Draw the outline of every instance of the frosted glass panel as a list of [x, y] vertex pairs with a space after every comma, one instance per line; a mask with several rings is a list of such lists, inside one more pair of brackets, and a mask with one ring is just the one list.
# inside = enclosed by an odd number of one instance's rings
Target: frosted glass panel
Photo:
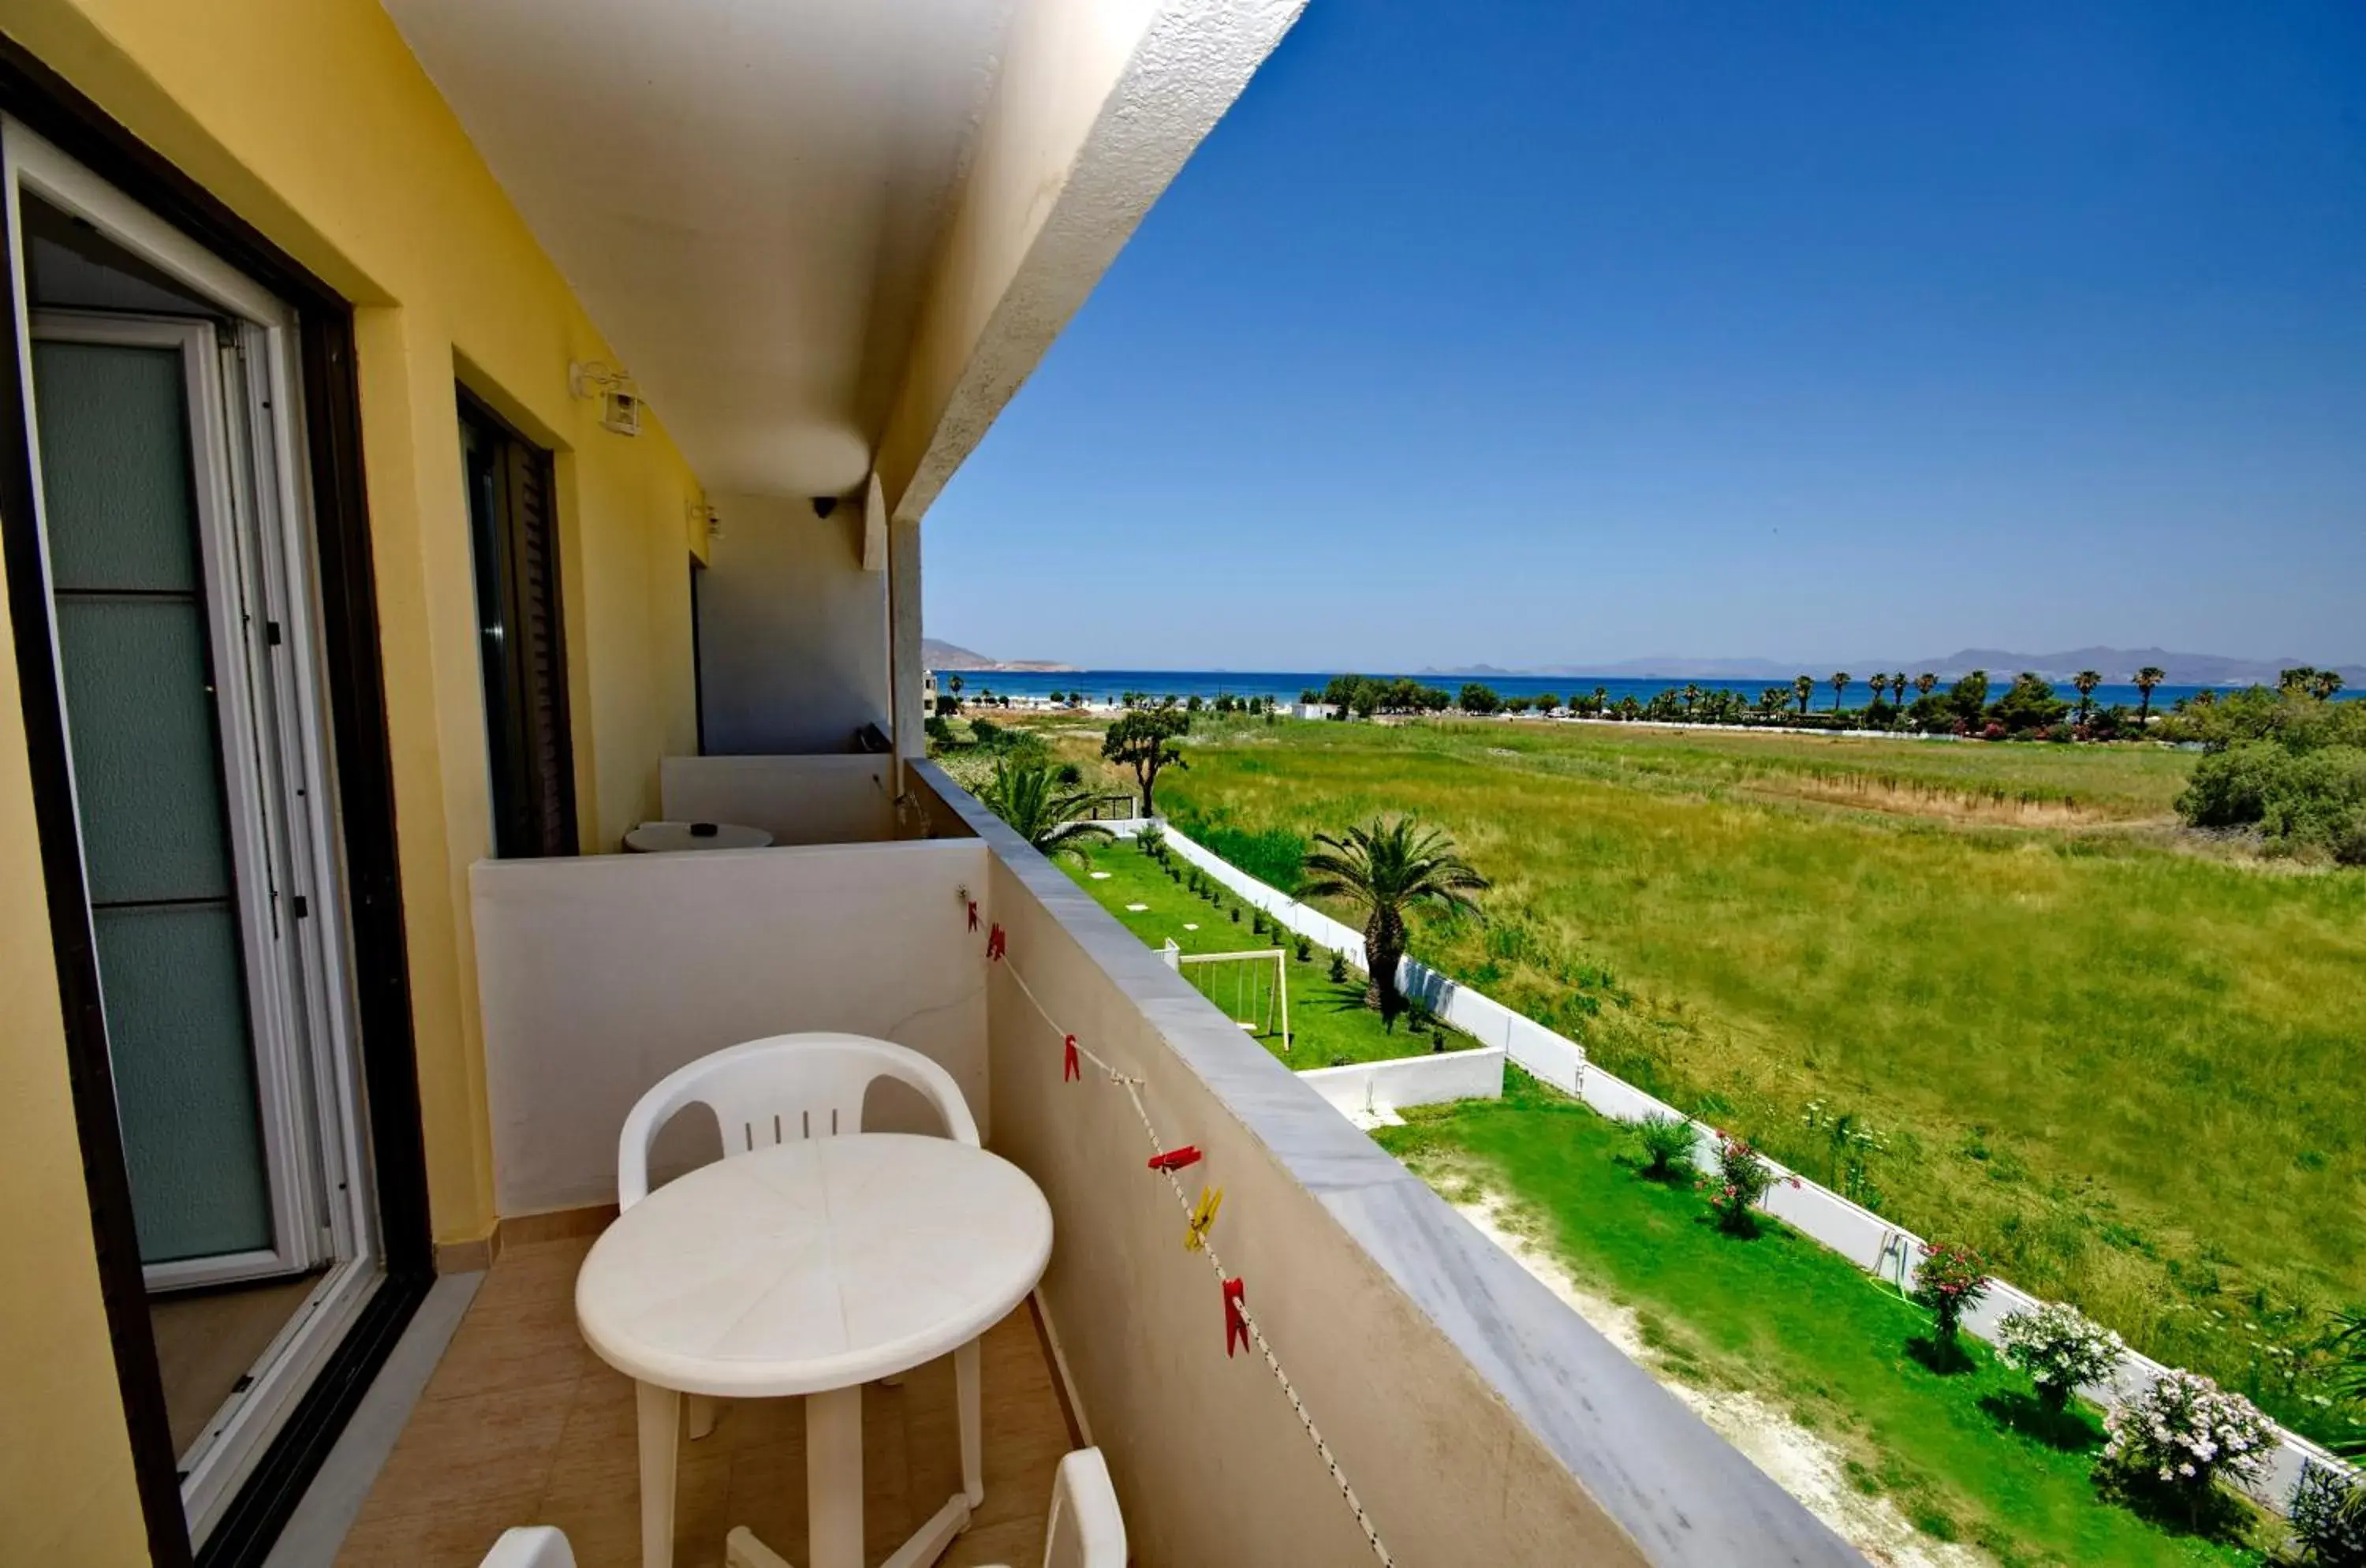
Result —
[[235, 914], [224, 905], [99, 908], [93, 912], [111, 1058], [142, 1261], [152, 1263], [269, 1247], [272, 1227]]
[[36, 407], [61, 675], [107, 1039], [143, 1264], [269, 1249], [275, 1226], [256, 1080], [238, 888], [229, 831], [224, 766], [180, 352], [172, 348], [35, 342]]
[[182, 356], [177, 350], [37, 341], [34, 349], [37, 408], [53, 588], [195, 592], [200, 587]]
[[61, 595], [56, 613], [90, 898], [95, 904], [226, 897], [233, 891], [212, 698], [208, 691], [203, 607], [194, 600]]

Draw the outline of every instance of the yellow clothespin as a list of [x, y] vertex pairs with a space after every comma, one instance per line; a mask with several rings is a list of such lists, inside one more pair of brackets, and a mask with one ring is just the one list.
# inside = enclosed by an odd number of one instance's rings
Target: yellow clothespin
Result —
[[1222, 1189], [1203, 1186], [1200, 1198], [1190, 1216], [1185, 1244], [1187, 1250], [1197, 1252], [1203, 1248], [1207, 1233], [1213, 1224], [1223, 1196]]

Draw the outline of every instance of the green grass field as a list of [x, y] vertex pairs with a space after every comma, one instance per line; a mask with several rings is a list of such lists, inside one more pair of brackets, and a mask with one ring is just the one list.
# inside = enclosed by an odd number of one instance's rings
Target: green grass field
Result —
[[[1429, 1051], [1436, 1041], [1403, 1023], [1393, 1032], [1384, 1031], [1377, 1012], [1363, 1004], [1364, 977], [1350, 969], [1346, 985], [1329, 979], [1329, 954], [1317, 946], [1309, 960], [1285, 959], [1291, 1047], [1285, 1053], [1270, 1000], [1275, 971], [1270, 964], [1185, 964], [1180, 972], [1233, 1019], [1259, 1025], [1254, 1034], [1278, 1056], [1298, 1070], [1397, 1057]], [[1255, 932], [1251, 908], [1211, 884], [1211, 897], [1196, 895], [1129, 841], [1092, 847], [1089, 866], [1065, 859], [1059, 863], [1085, 889], [1154, 950], [1171, 938], [1185, 953], [1250, 952], [1282, 946], [1294, 939]], [[1451, 1029], [1445, 1035], [1446, 1049], [1466, 1048], [1474, 1043]]]
[[[2099, 1495], [2090, 1472], [2103, 1438], [2096, 1413], [2083, 1407], [2053, 1418], [2037, 1406], [2027, 1380], [1972, 1343], [1968, 1369], [1942, 1374], [1910, 1348], [1930, 1335], [1930, 1316], [1812, 1242], [1770, 1221], [1754, 1238], [1735, 1239], [1715, 1230], [1697, 1192], [1641, 1179], [1629, 1132], [1515, 1072], [1503, 1100], [1410, 1110], [1408, 1124], [1374, 1134], [1453, 1200], [1507, 1190], [1581, 1283], [1639, 1313], [1639, 1326], [1664, 1373], [1698, 1390], [1744, 1389], [1765, 1397], [1847, 1454], [1847, 1476], [1863, 1492], [1885, 1495], [1927, 1536], [1977, 1544], [1997, 1563], [2111, 1568], [2255, 1562], [2242, 1545], [2169, 1529]], [[2237, 1516], [2225, 1535], [2259, 1528]]]
[[1806, 1124], [1811, 1102], [1867, 1120], [1887, 1144], [1865, 1172], [1864, 1196], [1922, 1235], [1971, 1242], [2017, 1284], [2076, 1302], [2162, 1359], [2210, 1372], [2304, 1431], [2354, 1430], [2319, 1400], [2309, 1351], [2330, 1308], [2366, 1298], [2366, 875], [2277, 868], [2186, 840], [2161, 820], [2192, 758], [2163, 750], [1959, 745], [1482, 722], [1402, 726], [1211, 722], [1193, 734], [1189, 766], [1160, 780], [1161, 807], [1266, 874], [1283, 874], [1298, 838], [1388, 811], [1414, 811], [1448, 828], [1494, 885], [1489, 922], [1417, 926], [1415, 953], [1585, 1043], [1596, 1061], [1826, 1180], [1839, 1176], [1824, 1136]]

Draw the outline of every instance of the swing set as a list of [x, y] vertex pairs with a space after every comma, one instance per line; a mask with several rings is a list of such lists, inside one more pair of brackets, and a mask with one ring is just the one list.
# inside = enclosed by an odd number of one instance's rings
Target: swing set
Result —
[[[1225, 1006], [1221, 972], [1208, 969], [1208, 965], [1233, 964], [1230, 1006], [1226, 1012], [1244, 1031], [1261, 1037], [1279, 1036], [1284, 1053], [1290, 1052], [1291, 1042], [1287, 989], [1287, 951], [1279, 947], [1230, 953], [1187, 954], [1169, 938], [1161, 953], [1167, 964], [1181, 974], [1188, 965], [1202, 971], [1190, 976], [1196, 988], [1220, 1007]], [[1271, 975], [1264, 973], [1269, 964]]]

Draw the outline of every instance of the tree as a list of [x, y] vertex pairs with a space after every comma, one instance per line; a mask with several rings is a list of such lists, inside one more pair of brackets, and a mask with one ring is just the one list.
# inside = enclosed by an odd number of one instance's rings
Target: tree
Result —
[[1159, 771], [1167, 766], [1188, 767], [1177, 740], [1189, 730], [1189, 714], [1174, 708], [1129, 710], [1106, 730], [1100, 755], [1132, 769], [1138, 782], [1141, 815], [1146, 819], [1155, 816], [1154, 785]]
[[1787, 706], [1791, 696], [1789, 688], [1782, 686], [1770, 686], [1763, 689], [1757, 706], [1763, 716], [1772, 717]]
[[2071, 683], [2079, 694], [2079, 722], [2085, 723], [2092, 711], [2092, 694], [2103, 680], [2100, 673], [2091, 670], [2084, 670], [2074, 676]]
[[1868, 679], [1868, 683], [1873, 694], [1873, 705], [1877, 706], [1882, 705], [1885, 695], [1889, 688], [1889, 677], [1887, 672], [1877, 672]]
[[1831, 678], [1831, 684], [1834, 692], [1834, 712], [1840, 711], [1842, 695], [1849, 685], [1853, 683], [1853, 678], [1848, 671], [1837, 671]]
[[1938, 683], [1938, 677], [1933, 673], [1926, 671], [1915, 677], [1913, 683], [1920, 695], [1928, 696], [1934, 689]]
[[1476, 715], [1490, 715], [1498, 711], [1502, 705], [1500, 698], [1493, 689], [1482, 683], [1472, 682], [1462, 686], [1457, 704], [1466, 713]]
[[2342, 689], [2345, 683], [2343, 676], [2336, 671], [2325, 670], [2318, 672], [2312, 685], [2312, 693], [2321, 700], [2329, 701]]
[[1303, 864], [1306, 875], [1300, 897], [1339, 897], [1365, 914], [1364, 931], [1369, 978], [1366, 1000], [1379, 1010], [1389, 1028], [1408, 1006], [1397, 983], [1397, 968], [1406, 948], [1406, 913], [1415, 907], [1430, 907], [1448, 913], [1482, 915], [1471, 895], [1490, 886], [1486, 879], [1459, 856], [1449, 836], [1408, 816], [1377, 818], [1337, 837], [1318, 833]]
[[964, 682], [962, 676], [956, 672], [948, 676], [946, 683], [949, 690], [957, 697], [964, 688]]
[[2051, 683], [2034, 672], [2022, 672], [2001, 698], [1989, 708], [1987, 717], [2014, 735], [2045, 729], [2061, 721], [2070, 705], [2056, 696]]
[[1538, 712], [1549, 714], [1561, 706], [1561, 700], [1558, 694], [1548, 692], [1537, 694], [1533, 700], [1533, 705]]
[[1808, 710], [1808, 705], [1817, 683], [1811, 676], [1801, 674], [1794, 678], [1793, 687], [1799, 707], [1799, 712], [1804, 716]]
[[1504, 711], [1515, 716], [1525, 714], [1531, 705], [1530, 699], [1524, 697], [1515, 696], [1504, 700], [1503, 706]]
[[1687, 683], [1682, 690], [1681, 695], [1687, 718], [1691, 716], [1701, 694], [1701, 688], [1696, 683]]
[[1592, 693], [1593, 710], [1598, 716], [1608, 706], [1608, 694], [1606, 686], [1597, 685]]
[[2149, 724], [2149, 707], [2152, 692], [2167, 679], [2165, 671], [2156, 666], [2146, 666], [2137, 671], [2133, 679], [2140, 693], [2141, 701], [2138, 723], [2141, 728]]
[[1039, 758], [1000, 759], [981, 796], [984, 803], [1040, 852], [1049, 857], [1086, 858], [1086, 843], [1113, 840], [1113, 834], [1097, 823], [1085, 819], [1096, 797], [1087, 789], [1063, 789], [1054, 768]]

